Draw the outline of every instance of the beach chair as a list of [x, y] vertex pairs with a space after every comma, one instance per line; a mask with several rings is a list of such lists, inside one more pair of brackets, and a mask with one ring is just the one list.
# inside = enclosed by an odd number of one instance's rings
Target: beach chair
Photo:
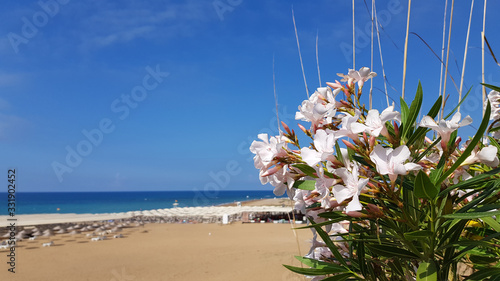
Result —
[[47, 243], [43, 243], [42, 246], [43, 247], [49, 247], [55, 244], [53, 243], [55, 242], [51, 241]]

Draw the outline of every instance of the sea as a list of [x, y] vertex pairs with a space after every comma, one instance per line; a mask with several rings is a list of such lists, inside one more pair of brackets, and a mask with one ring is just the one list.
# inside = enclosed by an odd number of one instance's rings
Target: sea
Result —
[[[231, 203], [251, 200], [272, 198], [276, 197], [271, 190], [238, 190], [236, 191], [225, 190], [221, 191], [206, 192], [196, 191], [143, 191], [121, 192], [17, 192], [15, 195], [15, 205], [8, 206], [8, 193], [0, 193], [0, 215], [9, 215], [11, 211], [15, 211], [15, 214], [35, 214], [58, 213], [74, 213], [78, 214], [91, 213], [112, 213], [170, 208], [172, 208], [176, 202], [178, 207], [216, 206], [227, 203]], [[16, 209], [8, 209], [14, 207]]]

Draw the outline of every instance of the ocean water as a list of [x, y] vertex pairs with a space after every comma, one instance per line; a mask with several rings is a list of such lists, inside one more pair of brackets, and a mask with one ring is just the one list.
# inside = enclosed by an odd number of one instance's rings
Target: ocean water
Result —
[[[249, 191], [216, 191], [210, 192], [188, 191], [158, 191], [136, 192], [19, 192], [15, 194], [16, 198], [15, 209], [16, 214], [68, 213], [105, 213], [172, 208], [176, 199], [179, 207], [213, 206], [222, 204], [255, 199], [274, 198], [275, 196], [271, 190], [253, 190]], [[0, 193], [0, 215], [8, 215], [7, 197], [7, 193]]]

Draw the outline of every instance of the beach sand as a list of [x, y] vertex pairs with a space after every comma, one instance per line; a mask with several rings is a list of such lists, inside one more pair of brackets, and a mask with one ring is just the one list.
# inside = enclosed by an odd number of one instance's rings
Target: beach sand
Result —
[[[114, 238], [109, 234], [107, 240], [93, 242], [83, 234], [72, 235], [66, 234], [21, 241], [16, 249], [16, 274], [8, 272], [7, 256], [8, 250], [0, 250], [0, 280], [34, 280], [38, 281], [51, 280], [134, 281], [167, 280], [306, 280], [301, 276], [288, 271], [282, 264], [301, 266], [294, 256], [307, 254], [311, 233], [308, 229], [297, 230], [297, 239], [289, 224], [260, 223], [246, 224], [236, 222], [228, 225], [214, 224], [147, 224], [137, 227], [125, 228], [120, 232], [124, 238]], [[42, 243], [54, 241], [54, 245], [50, 247], [42, 247]]]

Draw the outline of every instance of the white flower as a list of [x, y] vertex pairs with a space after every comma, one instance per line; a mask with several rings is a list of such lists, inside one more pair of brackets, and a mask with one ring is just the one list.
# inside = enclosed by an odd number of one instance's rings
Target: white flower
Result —
[[359, 178], [358, 169], [357, 165], [353, 165], [352, 171], [350, 171], [346, 168], [340, 168], [335, 170], [335, 174], [340, 177], [341, 177], [343, 181], [343, 185], [337, 185], [333, 186], [332, 190], [338, 203], [342, 203], [343, 201], [352, 197], [352, 200], [348, 204], [346, 208], [346, 213], [353, 211], [357, 211], [362, 210], [362, 206], [359, 200], [359, 195], [364, 186], [368, 183], [369, 179], [365, 179]]
[[263, 141], [253, 141], [250, 147], [250, 151], [255, 154], [254, 159], [254, 164], [257, 169], [267, 169], [273, 160], [277, 156], [282, 156], [286, 155], [286, 151], [282, 148], [286, 148], [286, 143], [288, 139], [284, 136], [280, 136], [272, 137], [269, 140], [267, 134], [259, 134], [258, 138]]
[[302, 212], [302, 214], [305, 214], [306, 212], [306, 201], [305, 203], [306, 198], [310, 195], [312, 191], [311, 190], [307, 190], [297, 189], [297, 190], [293, 198], [294, 204], [294, 209]]
[[437, 132], [440, 135], [441, 139], [442, 146], [446, 147], [452, 133], [459, 128], [468, 125], [472, 123], [472, 118], [469, 116], [465, 117], [461, 122], [460, 120], [462, 115], [458, 112], [454, 114], [451, 120], [440, 120], [438, 125], [430, 116], [424, 116], [420, 123], [419, 127], [425, 127], [430, 128]]
[[488, 95], [488, 100], [490, 101], [491, 107], [491, 111], [490, 120], [496, 120], [500, 119], [500, 92], [492, 90]]
[[389, 135], [385, 126], [385, 122], [391, 120], [395, 120], [401, 123], [401, 117], [400, 113], [394, 110], [394, 104], [386, 108], [380, 115], [378, 110], [375, 109], [369, 110], [365, 122], [366, 127], [366, 132], [373, 136], [377, 137], [381, 134], [387, 137]]
[[321, 161], [326, 161], [328, 157], [333, 155], [335, 143], [337, 139], [334, 131], [328, 130], [317, 130], [314, 139], [314, 145], [316, 150], [312, 149], [308, 147], [301, 148], [301, 155], [303, 160], [311, 167], [315, 165]]
[[336, 200], [330, 196], [330, 187], [340, 181], [339, 180], [332, 178], [325, 177], [324, 174], [323, 167], [319, 166], [320, 167], [316, 166], [315, 168], [317, 172], [318, 177], [315, 181], [315, 192], [319, 193], [319, 197], [317, 201], [321, 202], [321, 207], [324, 209], [329, 209], [338, 205]]
[[330, 122], [332, 117], [334, 117], [336, 113], [336, 105], [335, 96], [341, 91], [336, 89], [333, 93], [330, 87], [323, 87], [322, 88], [318, 88], [314, 94], [310, 96], [309, 100], [304, 100], [298, 108], [300, 112], [296, 112], [295, 119], [313, 123], [310, 125], [313, 131], [320, 125], [324, 122]]
[[363, 67], [358, 71], [353, 70], [355, 69], [349, 69], [349, 71], [347, 75], [342, 74], [338, 73], [337, 75], [343, 78], [341, 81], [346, 82], [344, 81], [348, 81], [348, 84], [351, 84], [352, 82], [356, 83], [357, 81], [359, 89], [360, 88], [362, 88], [365, 82], [370, 79], [377, 76], [376, 72], [371, 72], [369, 67]]
[[336, 132], [336, 136], [340, 137], [345, 136], [347, 136], [353, 139], [357, 139], [358, 138], [358, 134], [361, 133], [367, 129], [367, 126], [364, 125], [358, 122], [360, 115], [360, 111], [356, 109], [354, 117], [353, 115], [347, 114], [342, 118], [341, 124], [341, 128], [337, 131]]
[[477, 149], [474, 149], [469, 156], [464, 161], [461, 165], [462, 166], [469, 165], [478, 162], [480, 162], [491, 167], [497, 167], [499, 164], [499, 160], [497, 156], [497, 151], [498, 151], [496, 147], [492, 145], [490, 145], [485, 147], [478, 152]]
[[407, 146], [404, 145], [400, 146], [393, 150], [392, 148], [385, 148], [378, 144], [374, 149], [370, 155], [370, 159], [375, 163], [376, 167], [378, 173], [382, 175], [389, 175], [391, 182], [394, 182], [397, 178], [398, 175], [406, 175], [409, 171], [414, 170], [418, 170], [422, 168], [420, 165], [413, 163], [402, 164], [410, 158], [410, 152]]
[[459, 183], [460, 181], [460, 177], [462, 177], [462, 181], [465, 181], [473, 177], [468, 173], [467, 172], [464, 167], [459, 167], [454, 171], [453, 182], [455, 184]]

